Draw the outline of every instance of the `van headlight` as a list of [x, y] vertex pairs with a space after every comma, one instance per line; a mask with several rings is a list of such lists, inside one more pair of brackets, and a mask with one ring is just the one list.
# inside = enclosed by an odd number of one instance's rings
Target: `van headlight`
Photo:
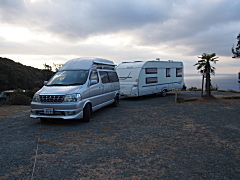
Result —
[[34, 94], [32, 101], [35, 102], [40, 102], [40, 99], [39, 94]]
[[72, 102], [81, 101], [81, 95], [79, 94], [67, 94], [64, 99], [64, 102]]

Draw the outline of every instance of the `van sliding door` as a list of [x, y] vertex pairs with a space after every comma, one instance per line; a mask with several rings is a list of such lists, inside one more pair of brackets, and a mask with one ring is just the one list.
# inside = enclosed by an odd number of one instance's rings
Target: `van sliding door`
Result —
[[108, 101], [112, 99], [113, 99], [112, 94], [112, 84], [110, 82], [107, 72], [103, 71], [98, 72], [100, 73], [100, 76], [102, 81], [103, 87], [103, 91], [102, 98], [104, 102]]

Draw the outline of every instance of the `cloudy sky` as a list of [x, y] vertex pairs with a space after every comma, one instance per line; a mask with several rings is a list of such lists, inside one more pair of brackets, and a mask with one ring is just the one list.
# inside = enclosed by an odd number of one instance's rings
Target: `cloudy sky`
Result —
[[197, 62], [199, 56], [203, 53], [216, 53], [219, 58], [219, 62], [215, 65], [216, 69], [216, 73], [237, 73], [240, 69], [240, 59], [233, 59], [231, 51], [232, 45], [237, 43], [236, 37], [240, 31], [240, 0], [0, 0], [0, 57], [6, 57], [26, 65], [42, 68], [44, 63], [51, 65], [54, 64], [65, 63], [67, 60], [79, 57], [99, 57], [111, 60], [118, 64], [124, 61], [147, 60], [153, 60], [157, 58], [161, 60], [170, 60], [183, 61], [185, 66], [185, 73], [197, 73], [196, 68], [192, 65]]

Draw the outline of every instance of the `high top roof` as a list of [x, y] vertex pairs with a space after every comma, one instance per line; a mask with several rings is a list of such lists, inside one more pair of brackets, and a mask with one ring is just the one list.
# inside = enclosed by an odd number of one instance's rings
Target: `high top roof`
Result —
[[93, 64], [100, 65], [104, 65], [113, 66], [113, 67], [115, 66], [113, 62], [113, 61], [108, 60], [100, 58], [76, 58], [78, 59], [73, 59], [66, 62], [60, 69], [60, 71], [67, 70], [73, 70], [86, 69], [86, 70], [90, 69], [93, 65]]

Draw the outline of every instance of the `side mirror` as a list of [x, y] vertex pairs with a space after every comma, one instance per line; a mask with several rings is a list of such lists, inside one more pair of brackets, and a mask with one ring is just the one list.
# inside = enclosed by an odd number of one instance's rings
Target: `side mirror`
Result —
[[49, 81], [44, 81], [43, 85], [46, 85], [48, 82]]
[[96, 80], [91, 80], [90, 83], [90, 85], [93, 85], [98, 83], [98, 81]]

